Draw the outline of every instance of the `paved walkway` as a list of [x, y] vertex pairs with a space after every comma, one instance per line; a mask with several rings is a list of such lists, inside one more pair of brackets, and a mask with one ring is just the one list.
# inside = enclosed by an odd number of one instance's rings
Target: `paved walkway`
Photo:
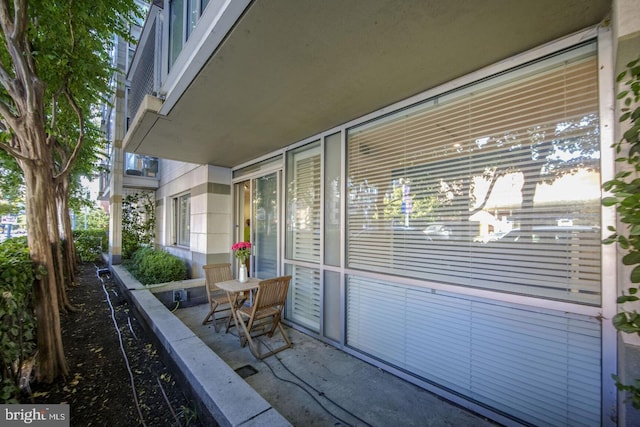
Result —
[[[294, 346], [259, 362], [251, 353], [248, 347], [241, 348], [234, 329], [229, 333], [216, 333], [212, 324], [202, 325], [201, 321], [207, 313], [208, 304], [175, 310], [174, 314], [236, 372], [246, 377], [245, 381], [294, 426], [434, 426], [479, 427], [496, 425], [485, 419], [447, 402], [416, 386], [333, 347], [290, 328], [286, 328]], [[263, 344], [271, 346], [281, 343], [278, 332], [273, 338], [261, 338]]]

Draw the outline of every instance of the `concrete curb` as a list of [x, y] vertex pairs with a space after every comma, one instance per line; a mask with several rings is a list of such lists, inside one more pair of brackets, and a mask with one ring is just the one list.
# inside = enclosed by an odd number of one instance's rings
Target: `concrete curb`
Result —
[[112, 265], [112, 272], [145, 323], [148, 329], [154, 333], [164, 352], [181, 372], [192, 391], [216, 422], [222, 426], [291, 426], [291, 424], [251, 387], [215, 353], [206, 345], [156, 298], [151, 291], [138, 282], [123, 266]]

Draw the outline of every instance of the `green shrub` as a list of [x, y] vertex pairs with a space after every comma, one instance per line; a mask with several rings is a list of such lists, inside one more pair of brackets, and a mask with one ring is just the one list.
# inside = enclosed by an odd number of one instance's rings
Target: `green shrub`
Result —
[[183, 280], [187, 278], [187, 269], [185, 264], [180, 258], [163, 251], [144, 247], [137, 250], [132, 256], [130, 260], [125, 263], [125, 266], [138, 281], [145, 285], [169, 282], [179, 280]]
[[22, 363], [34, 354], [36, 347], [36, 325], [34, 312], [32, 304], [32, 289], [36, 275], [29, 254], [26, 238], [13, 238], [0, 243], [0, 403], [17, 403], [20, 390], [18, 385], [20, 380]]
[[93, 262], [99, 260], [102, 253], [108, 250], [108, 235], [106, 230], [102, 229], [88, 229], [84, 230], [74, 230], [73, 235], [77, 253], [82, 262]]

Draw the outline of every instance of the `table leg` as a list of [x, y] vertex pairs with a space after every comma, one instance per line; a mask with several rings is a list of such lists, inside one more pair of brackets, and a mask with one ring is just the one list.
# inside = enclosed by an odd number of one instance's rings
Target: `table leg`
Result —
[[[238, 300], [241, 293], [234, 293], [227, 291], [227, 295], [229, 299], [230, 305], [231, 314], [233, 317], [234, 325], [236, 328], [241, 345], [244, 346], [243, 331], [241, 327], [239, 322], [242, 322], [242, 319], [237, 315], [236, 310], [238, 306]], [[230, 323], [228, 323], [225, 333], [229, 331]], [[243, 302], [246, 299], [242, 299]]]

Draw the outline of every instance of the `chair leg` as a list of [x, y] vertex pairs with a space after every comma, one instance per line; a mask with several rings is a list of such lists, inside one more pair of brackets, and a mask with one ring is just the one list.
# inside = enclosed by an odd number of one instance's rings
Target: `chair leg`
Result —
[[[230, 314], [227, 319], [225, 325], [226, 326], [225, 333], [228, 333], [231, 326], [231, 321], [233, 320], [233, 327], [234, 325], [237, 329], [237, 323], [233, 314]], [[233, 319], [231, 318], [233, 317]]]
[[[238, 332], [241, 344], [241, 347], [245, 347], [248, 341], [252, 349], [254, 345], [251, 339], [250, 330], [240, 314], [237, 319], [234, 318]], [[238, 325], [239, 322], [239, 327]]]
[[[232, 325], [231, 324], [232, 317], [233, 317], [233, 326], [234, 326], [238, 329], [238, 333], [240, 333], [235, 316], [232, 316], [234, 310], [231, 310], [232, 315], [231, 313], [230, 315], [227, 319], [225, 326], [226, 326], [225, 333], [228, 333]], [[246, 298], [243, 298], [237, 297], [234, 303], [236, 308], [241, 306], [246, 300]]]
[[[241, 337], [241, 343], [243, 347], [248, 343], [249, 343], [250, 350], [255, 357], [260, 360], [286, 349], [292, 347], [292, 343], [289, 338], [280, 322], [275, 320], [270, 331], [261, 333], [253, 336], [249, 333], [250, 328], [247, 327], [244, 322], [240, 322], [246, 338]], [[277, 348], [264, 353], [260, 353], [258, 346], [253, 339], [263, 335], [272, 336], [273, 332], [277, 328], [285, 341], [285, 344]]]
[[209, 321], [213, 321], [214, 328], [217, 333], [219, 331], [215, 317], [215, 311], [217, 307], [220, 304], [216, 303], [212, 305], [210, 310], [202, 322], [203, 325], [207, 324]]

